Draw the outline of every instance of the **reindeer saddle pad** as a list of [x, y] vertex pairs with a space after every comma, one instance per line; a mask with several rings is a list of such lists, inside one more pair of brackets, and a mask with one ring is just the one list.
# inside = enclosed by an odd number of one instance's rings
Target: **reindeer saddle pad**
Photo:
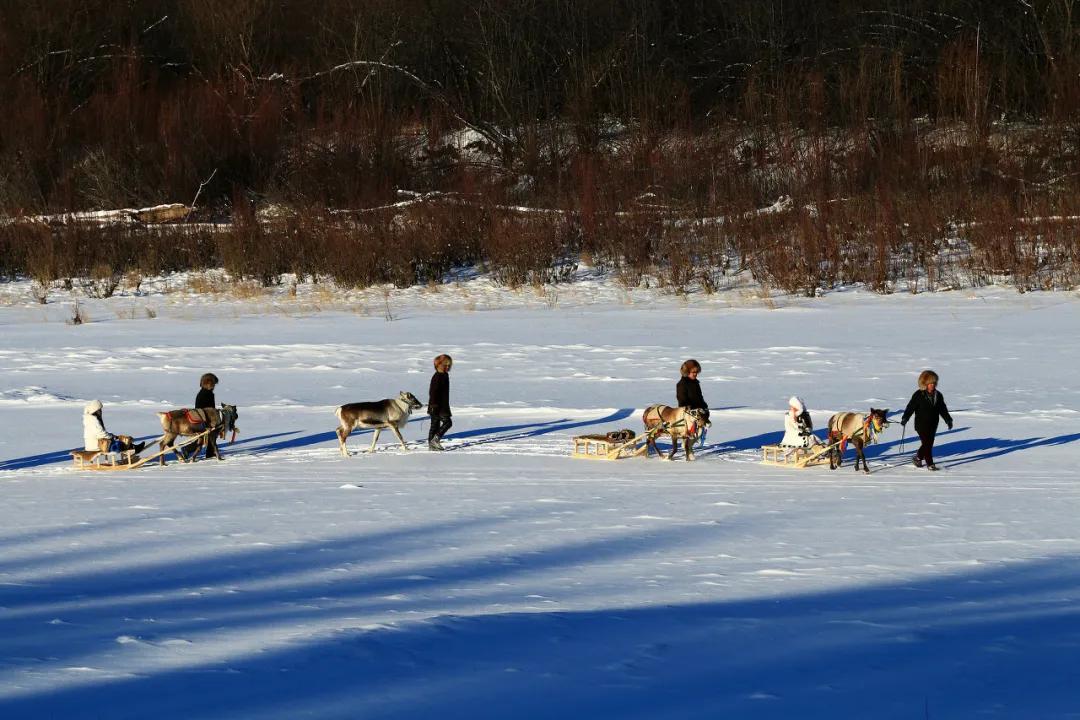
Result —
[[177, 410], [169, 411], [169, 416], [173, 418], [185, 417], [194, 430], [203, 430], [207, 424], [208, 420], [204, 411], [200, 409], [181, 409]]

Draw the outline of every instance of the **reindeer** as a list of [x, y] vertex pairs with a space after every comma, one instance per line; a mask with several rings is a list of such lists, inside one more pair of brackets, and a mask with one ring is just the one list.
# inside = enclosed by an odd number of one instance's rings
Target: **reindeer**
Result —
[[[227, 431], [232, 430], [234, 440], [237, 432], [236, 423], [238, 416], [237, 406], [222, 403], [220, 410], [213, 408], [171, 410], [158, 413], [164, 433], [158, 445], [162, 451], [171, 446], [177, 436], [193, 436], [198, 435], [209, 429], [207, 435], [194, 444], [195, 450], [190, 457], [194, 458], [205, 443], [207, 450], [207, 457], [222, 459], [217, 446], [217, 441], [224, 438]], [[178, 449], [174, 449], [178, 459], [187, 463], [187, 457]], [[160, 465], [165, 465], [165, 455], [163, 451], [159, 459]]]
[[374, 429], [374, 435], [369, 452], [373, 454], [382, 429], [390, 428], [396, 436], [404, 450], [409, 450], [400, 431], [408, 422], [413, 411], [424, 406], [411, 392], [401, 391], [398, 397], [375, 401], [351, 403], [340, 406], [334, 411], [339, 421], [339, 426], [336, 431], [342, 456], [349, 457], [345, 441], [356, 427]]
[[[664, 405], [652, 405], [644, 411], [642, 418], [645, 427], [649, 434], [647, 439], [646, 452], [647, 457], [650, 448], [655, 451], [660, 459], [673, 460], [678, 448], [678, 439], [682, 438], [687, 462], [694, 459], [692, 447], [707, 421], [702, 410], [685, 407], [672, 407]], [[658, 434], [668, 434], [672, 441], [672, 449], [669, 455], [665, 458], [656, 447], [655, 439]]]
[[842, 464], [842, 458], [849, 440], [854, 444], [856, 451], [855, 470], [858, 471], [861, 459], [864, 473], [870, 473], [864, 452], [865, 445], [876, 441], [876, 436], [889, 424], [887, 420], [888, 409], [871, 409], [868, 413], [841, 412], [833, 415], [828, 422], [828, 443], [831, 447], [829, 451], [830, 469], [834, 470]]

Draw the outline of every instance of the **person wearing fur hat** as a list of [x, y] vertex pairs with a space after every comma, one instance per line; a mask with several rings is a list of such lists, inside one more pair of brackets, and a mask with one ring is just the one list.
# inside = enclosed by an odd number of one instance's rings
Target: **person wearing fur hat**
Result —
[[216, 402], [214, 392], [215, 388], [219, 381], [216, 375], [212, 373], [204, 373], [200, 379], [200, 388], [197, 394], [194, 407], [197, 409], [210, 408], [216, 408]]
[[813, 427], [809, 412], [803, 400], [797, 396], [792, 396], [789, 400], [789, 409], [785, 417], [785, 434], [780, 444], [786, 447], [809, 447], [815, 444], [815, 439], [812, 432]]
[[[133, 444], [128, 440], [123, 441], [117, 436], [107, 431], [103, 421], [103, 406], [99, 400], [93, 400], [85, 405], [83, 411], [84, 449], [90, 451], [117, 452], [133, 449], [135, 453], [141, 452], [145, 446], [145, 441]], [[107, 444], [101, 442], [107, 440]]]
[[681, 364], [680, 371], [681, 377], [676, 386], [676, 392], [677, 406], [704, 411], [704, 417], [708, 421], [709, 413], [708, 405], [703, 397], [698, 377], [701, 370], [700, 364], [694, 359], [688, 359]]
[[[200, 387], [195, 400], [195, 409], [213, 409], [217, 407], [214, 391], [219, 381], [216, 375], [208, 372], [203, 374], [200, 379]], [[217, 456], [220, 460], [220, 453], [216, 453], [216, 439], [209, 438], [205, 445], [204, 458], [208, 459], [212, 456]], [[193, 455], [197, 454], [198, 447], [196, 447]]]
[[429, 399], [427, 411], [431, 421], [428, 437], [429, 450], [436, 451], [444, 451], [441, 440], [452, 425], [451, 412], [449, 400], [449, 372], [452, 366], [452, 358], [446, 354], [440, 354], [433, 361], [435, 371], [431, 379], [429, 390]]
[[698, 378], [701, 370], [700, 363], [694, 359], [686, 359], [679, 368], [681, 377], [676, 386], [676, 398], [678, 407], [686, 407], [702, 411], [706, 427], [700, 434], [700, 445], [704, 446], [706, 428], [712, 423], [709, 419], [710, 412], [707, 404], [703, 397]]
[[937, 389], [938, 379], [937, 373], [931, 370], [924, 370], [918, 377], [918, 389], [911, 398], [902, 416], [901, 425], [905, 427], [912, 414], [915, 418], [915, 430], [922, 442], [912, 462], [917, 467], [925, 466], [930, 470], [938, 470], [933, 458], [932, 452], [939, 421], [943, 419], [950, 431], [953, 426], [953, 420], [947, 408], [944, 398]]

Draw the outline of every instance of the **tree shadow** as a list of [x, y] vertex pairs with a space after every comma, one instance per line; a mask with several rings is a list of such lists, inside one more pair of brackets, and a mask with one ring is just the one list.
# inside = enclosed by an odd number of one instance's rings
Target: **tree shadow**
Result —
[[[370, 603], [340, 608], [314, 584], [295, 595], [268, 593], [234, 599], [228, 615], [189, 598], [190, 614], [172, 610], [154, 624], [124, 622], [126, 604], [97, 619], [113, 626], [94, 628], [89, 610], [73, 648], [51, 645], [45, 631], [30, 645], [30, 630], [3, 623], [17, 632], [2, 657], [6, 676], [14, 669], [56, 673], [55, 667], [84, 668], [53, 687], [30, 686], [0, 697], [3, 718], [327, 718], [554, 718], [797, 718], [1028, 717], [1045, 719], [1076, 717], [1075, 658], [1080, 646], [1080, 557], [1065, 556], [912, 579], [787, 594], [665, 605], [608, 602], [586, 610], [475, 611], [475, 603], [441, 604], [443, 613], [372, 622], [390, 602], [371, 602], [390, 590], [416, 595], [408, 579], [384, 577], [366, 592], [362, 580], [353, 587]], [[497, 582], [515, 573], [570, 566], [592, 560], [628, 559], [641, 550], [638, 537], [581, 543], [553, 548], [534, 568], [492, 564], [488, 558], [449, 571], [434, 581], [451, 589], [470, 579], [484, 583], [490, 608], [498, 605]], [[335, 630], [253, 651], [198, 655], [199, 644], [235, 630], [241, 635], [281, 624], [296, 627], [334, 612]], [[149, 653], [198, 628], [211, 634], [197, 640], [190, 659], [137, 665], [138, 670], [121, 676], [92, 673], [95, 653]], [[275, 598], [290, 606], [286, 615], [261, 613]], [[130, 619], [171, 610], [163, 605], [136, 608]], [[677, 533], [662, 540], [675, 544], [688, 540]], [[238, 582], [250, 566], [231, 568]]]
[[[252, 548], [184, 560], [144, 563], [133, 559], [128, 566], [78, 570], [62, 576], [46, 567], [27, 585], [0, 585], [0, 632], [5, 639], [0, 656], [0, 671], [46, 653], [50, 662], [86, 662], [93, 653], [108, 650], [118, 636], [144, 638], [257, 631], [261, 628], [332, 620], [336, 623], [364, 614], [431, 612], [433, 602], [444, 608], [466, 608], [479, 602], [496, 602], [515, 593], [500, 589], [511, 580], [527, 581], [538, 573], [623, 561], [642, 552], [651, 553], [714, 537], [724, 527], [698, 524], [595, 538], [507, 553], [494, 551], [448, 561], [431, 558], [431, 547], [458, 542], [460, 532], [477, 533], [522, 521], [524, 513], [438, 522], [275, 548]], [[60, 633], [41, 632], [57, 617], [63, 618]], [[455, 599], [455, 589], [466, 586], [484, 589]], [[237, 588], [236, 592], [209, 592], [214, 588]], [[747, 519], [729, 523], [728, 532]], [[354, 568], [346, 575], [338, 574], [342, 567]], [[0, 695], [0, 717], [11, 717], [4, 712]], [[59, 645], [50, 638], [63, 636]]]

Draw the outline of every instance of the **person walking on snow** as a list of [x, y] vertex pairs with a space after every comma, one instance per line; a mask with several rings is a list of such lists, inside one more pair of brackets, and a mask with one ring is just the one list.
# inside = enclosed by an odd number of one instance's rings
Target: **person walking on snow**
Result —
[[803, 400], [795, 395], [789, 399], [789, 409], [785, 417], [785, 434], [780, 444], [786, 447], [801, 447], [806, 448], [815, 444], [815, 439], [812, 433], [813, 427], [809, 412]]
[[[204, 373], [200, 379], [200, 387], [195, 400], [195, 409], [216, 409], [216, 401], [214, 391], [219, 381], [216, 375], [212, 373]], [[216, 438], [212, 437], [208, 437], [205, 444], [204, 459], [209, 459], [212, 455], [216, 455], [220, 458], [220, 454], [216, 452]], [[193, 455], [198, 453], [198, 447], [196, 447]], [[204, 417], [209, 417], [204, 414]]]
[[702, 411], [704, 425], [700, 434], [702, 447], [704, 444], [705, 431], [711, 424], [709, 407], [703, 397], [698, 377], [701, 370], [700, 363], [694, 359], [686, 359], [679, 368], [681, 377], [676, 386], [676, 394], [677, 406]]
[[704, 400], [698, 378], [701, 370], [700, 364], [694, 359], [688, 359], [681, 365], [680, 370], [681, 377], [676, 386], [677, 406], [693, 409], [703, 410], [706, 421], [709, 416], [708, 404]]
[[[93, 400], [84, 407], [83, 415], [84, 449], [89, 451], [118, 452], [131, 449], [136, 453], [143, 451], [146, 442], [131, 444], [121, 442], [120, 438], [106, 431], [103, 420], [103, 406], [99, 400]], [[103, 449], [101, 440], [108, 440], [107, 446]]]
[[924, 370], [918, 377], [918, 389], [911, 398], [902, 416], [901, 425], [905, 426], [913, 413], [915, 418], [915, 430], [920, 439], [921, 444], [912, 461], [917, 468], [925, 466], [930, 470], [935, 471], [939, 469], [934, 462], [932, 452], [936, 434], [940, 419], [944, 419], [950, 431], [953, 427], [953, 419], [949, 413], [943, 396], [937, 390], [938, 376], [933, 370]]
[[197, 394], [194, 407], [197, 409], [216, 408], [216, 402], [214, 392], [215, 387], [219, 382], [217, 376], [212, 373], [204, 373], [200, 379], [200, 389]]
[[446, 354], [441, 354], [433, 360], [435, 371], [431, 379], [429, 390], [429, 398], [427, 411], [431, 421], [428, 437], [428, 445], [430, 451], [444, 451], [441, 440], [452, 425], [451, 412], [449, 400], [449, 372], [452, 366], [452, 358]]

